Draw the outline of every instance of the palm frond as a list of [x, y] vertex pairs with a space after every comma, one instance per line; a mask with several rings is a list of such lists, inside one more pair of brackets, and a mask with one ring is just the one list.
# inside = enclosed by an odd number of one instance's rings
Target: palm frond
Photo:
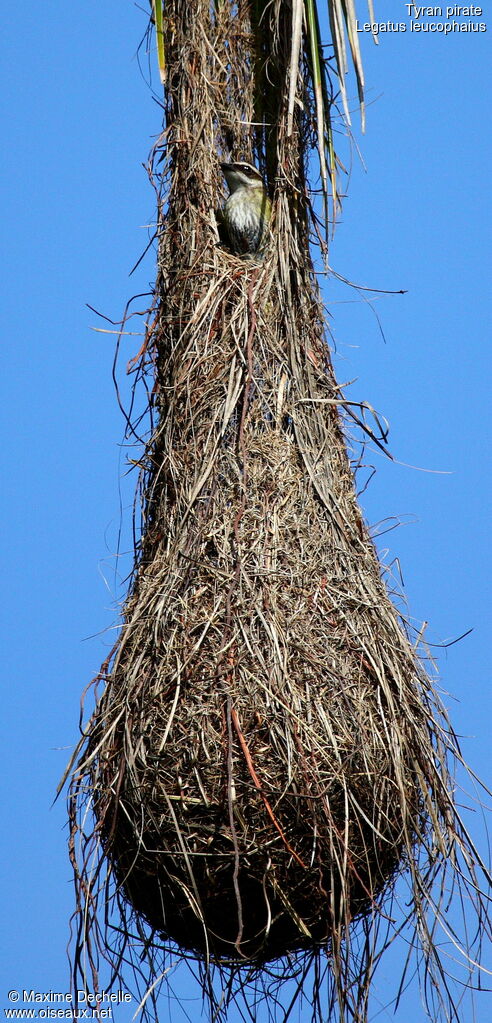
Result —
[[152, 9], [155, 26], [157, 54], [160, 79], [163, 86], [165, 83], [165, 79], [166, 63], [163, 24], [163, 0], [152, 0]]

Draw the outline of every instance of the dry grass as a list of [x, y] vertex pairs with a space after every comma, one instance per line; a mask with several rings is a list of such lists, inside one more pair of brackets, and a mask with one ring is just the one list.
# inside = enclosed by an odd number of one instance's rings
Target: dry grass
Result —
[[[227, 996], [236, 1000], [248, 968], [257, 983], [265, 964], [280, 959], [276, 980], [303, 975], [303, 963], [316, 962], [313, 1018], [325, 1018], [327, 1005], [317, 1005], [320, 963], [328, 956], [332, 1008], [340, 1020], [364, 1021], [381, 925], [387, 927], [386, 897], [402, 872], [410, 878], [411, 914], [429, 975], [438, 979], [438, 1002], [451, 1006], [430, 920], [445, 916], [447, 873], [472, 901], [481, 922], [487, 909], [474, 873], [477, 861], [454, 804], [448, 763], [460, 754], [442, 706], [418, 660], [381, 578], [381, 568], [357, 503], [343, 429], [344, 398], [334, 379], [308, 244], [310, 213], [304, 170], [310, 127], [310, 94], [303, 92], [294, 136], [286, 136], [284, 100], [278, 86], [268, 92], [264, 107], [274, 127], [253, 131], [249, 123], [258, 119], [258, 100], [250, 80], [259, 55], [246, 4], [218, 6], [216, 19], [202, 0], [190, 6], [167, 5], [167, 128], [153, 159], [164, 153], [163, 176], [154, 174], [160, 206], [159, 268], [153, 315], [139, 369], [155, 376], [150, 402], [156, 423], [142, 459], [142, 531], [119, 639], [101, 675], [106, 685], [85, 733], [71, 787], [72, 852], [78, 891], [74, 972], [77, 985], [95, 983], [82, 963], [82, 950], [95, 973], [99, 951], [117, 965], [148, 954], [148, 983], [157, 979], [150, 951], [173, 942], [203, 962], [205, 990], [214, 965], [243, 980]], [[240, 261], [219, 244], [214, 212], [219, 198], [218, 153], [273, 158], [276, 166], [270, 176], [275, 212], [269, 249], [262, 263]], [[286, 58], [286, 4], [267, 7], [269, 65], [259, 78], [279, 83]], [[358, 920], [365, 936], [356, 955], [353, 942]], [[115, 904], [122, 918], [116, 930], [109, 925]], [[168, 190], [166, 206], [160, 200], [162, 181]], [[107, 927], [99, 929], [103, 904]]]

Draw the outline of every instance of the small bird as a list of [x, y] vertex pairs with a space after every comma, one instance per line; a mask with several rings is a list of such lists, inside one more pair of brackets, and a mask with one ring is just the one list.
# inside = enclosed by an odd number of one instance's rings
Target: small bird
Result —
[[229, 245], [234, 253], [248, 257], [260, 254], [267, 240], [271, 211], [271, 206], [261, 174], [254, 166], [243, 162], [220, 163], [230, 191], [230, 194], [222, 210], [223, 222], [227, 232]]

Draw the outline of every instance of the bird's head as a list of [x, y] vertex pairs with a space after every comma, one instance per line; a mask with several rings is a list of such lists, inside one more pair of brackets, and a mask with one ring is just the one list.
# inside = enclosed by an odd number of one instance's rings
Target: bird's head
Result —
[[220, 165], [231, 193], [241, 188], [265, 190], [264, 182], [260, 173], [253, 165], [243, 162], [222, 162]]

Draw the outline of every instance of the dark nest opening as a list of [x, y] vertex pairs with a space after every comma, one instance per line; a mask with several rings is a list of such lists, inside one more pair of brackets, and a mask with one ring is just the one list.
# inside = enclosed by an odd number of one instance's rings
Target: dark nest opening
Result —
[[[149, 408], [156, 421], [141, 459], [142, 526], [119, 639], [100, 676], [105, 686], [77, 753], [70, 794], [71, 846], [77, 893], [74, 974], [77, 986], [94, 983], [100, 953], [120, 972], [126, 957], [149, 958], [148, 985], [157, 981], [149, 950], [175, 943], [206, 966], [259, 971], [269, 962], [282, 959], [283, 979], [299, 974], [299, 956], [327, 958], [340, 1019], [366, 1020], [369, 984], [378, 958], [377, 934], [395, 878], [405, 872], [411, 881], [411, 920], [430, 976], [437, 978], [438, 1002], [452, 1006], [430, 919], [445, 919], [447, 874], [468, 897], [480, 922], [478, 945], [488, 914], [475, 872], [478, 859], [455, 806], [448, 761], [461, 755], [442, 707], [389, 596], [376, 553], [357, 503], [344, 428], [350, 408], [334, 378], [309, 246], [310, 207], [305, 171], [314, 103], [309, 88], [300, 93], [294, 133], [288, 132], [285, 93], [289, 48], [289, 5], [265, 5], [264, 49], [259, 53], [249, 4], [210, 6], [199, 1], [190, 20], [187, 5], [168, 4], [166, 127], [150, 168], [159, 199], [159, 272], [138, 373], [151, 379]], [[239, 260], [220, 243], [214, 212], [221, 192], [217, 155], [232, 149], [246, 158], [254, 154], [268, 171], [275, 211], [268, 250], [262, 262]], [[366, 933], [360, 953], [351, 957], [351, 933], [360, 921]], [[256, 67], [266, 89], [265, 112], [259, 120], [257, 83]], [[114, 905], [121, 917], [111, 936], [110, 917]], [[327, 1006], [311, 1012], [320, 1020]]]

